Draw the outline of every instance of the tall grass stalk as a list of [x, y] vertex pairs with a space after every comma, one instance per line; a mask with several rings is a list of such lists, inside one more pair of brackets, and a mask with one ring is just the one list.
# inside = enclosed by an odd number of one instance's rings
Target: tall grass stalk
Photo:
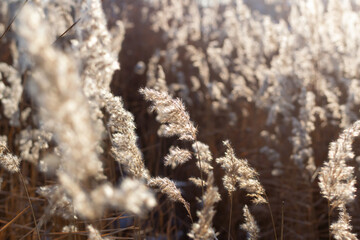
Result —
[[230, 240], [232, 238], [231, 235], [231, 228], [232, 220], [233, 204], [233, 195], [231, 192], [229, 196], [230, 202], [230, 207], [229, 220], [228, 235], [228, 240]]
[[40, 233], [37, 223], [37, 221], [35, 215], [34, 209], [31, 201], [30, 196], [28, 192], [28, 191], [24, 178], [20, 170], [19, 172], [19, 176], [24, 188], [28, 200], [32, 215], [34, 222], [35, 228], [37, 235], [38, 240], [41, 240]]
[[273, 228], [274, 234], [274, 236], [275, 240], [279, 239], [277, 238], [277, 234], [276, 227], [275, 223], [272, 210], [268, 197], [266, 193], [264, 193], [264, 195], [266, 199], [266, 203], [268, 207], [270, 215]]

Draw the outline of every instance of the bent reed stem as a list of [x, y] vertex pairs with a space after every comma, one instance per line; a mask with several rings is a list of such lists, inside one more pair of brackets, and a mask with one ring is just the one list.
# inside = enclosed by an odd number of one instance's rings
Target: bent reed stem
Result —
[[31, 201], [28, 191], [27, 187], [26, 186], [25, 181], [21, 172], [19, 170], [19, 174], [20, 178], [25, 190], [29, 203], [32, 214], [32, 216], [34, 220], [35, 227], [37, 234], [37, 236], [38, 240], [41, 240], [40, 235], [40, 231], [39, 231], [35, 215], [33, 207]]
[[267, 203], [270, 214], [273, 227], [275, 240], [278, 240], [276, 230], [275, 223], [271, 207], [268, 196], [267, 196], [266, 192], [264, 193]]

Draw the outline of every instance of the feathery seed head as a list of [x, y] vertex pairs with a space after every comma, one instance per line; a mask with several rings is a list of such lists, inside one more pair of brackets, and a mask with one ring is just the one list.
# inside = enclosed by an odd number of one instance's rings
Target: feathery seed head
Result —
[[170, 148], [170, 152], [169, 154], [165, 156], [165, 166], [171, 166], [172, 170], [173, 169], [179, 165], [183, 164], [188, 161], [191, 157], [192, 156], [191, 152], [185, 149], [182, 149], [178, 147], [171, 146]]
[[153, 104], [150, 108], [151, 111], [156, 111], [157, 115], [156, 120], [162, 124], [160, 127], [158, 132], [159, 136], [164, 136], [168, 137], [175, 136], [179, 136], [179, 140], [185, 140], [194, 141], [196, 138], [196, 133], [197, 131], [190, 119], [189, 115], [186, 111], [184, 106], [180, 99], [174, 99], [166, 92], [162, 92], [152, 89], [144, 88], [140, 89], [140, 93], [144, 95], [145, 99], [152, 102]]
[[252, 201], [255, 203], [265, 203], [267, 202], [265, 198], [264, 199], [265, 191], [258, 179], [258, 174], [255, 169], [251, 168], [248, 163], [246, 159], [238, 159], [235, 155], [234, 149], [231, 146], [229, 141], [225, 141], [223, 142], [227, 149], [224, 157], [218, 158], [217, 157], [216, 162], [220, 164], [225, 171], [225, 175], [223, 178], [223, 182], [225, 187], [230, 194], [236, 190], [236, 186], [238, 185], [240, 189], [244, 189], [248, 192], [248, 196], [252, 197]]
[[214, 210], [214, 206], [216, 202], [220, 201], [221, 198], [219, 193], [217, 187], [214, 186], [214, 177], [211, 171], [208, 175], [207, 183], [206, 184], [207, 188], [202, 198], [203, 204], [203, 208], [201, 211], [197, 211], [197, 215], [199, 218], [197, 223], [193, 223], [191, 230], [188, 236], [196, 240], [203, 240], [216, 239], [216, 234], [214, 229], [212, 226], [213, 217], [215, 216], [216, 211]]
[[244, 223], [240, 226], [241, 228], [242, 229], [248, 233], [248, 240], [257, 240], [260, 231], [258, 226], [254, 218], [250, 212], [248, 207], [246, 204], [243, 209], [243, 213], [245, 221], [245, 223]]
[[209, 149], [209, 146], [199, 141], [197, 141], [191, 145], [195, 153], [195, 155], [198, 160], [196, 163], [196, 164], [200, 170], [207, 174], [209, 174], [210, 170], [211, 172], [213, 168], [211, 164], [211, 163], [213, 159], [211, 153]]

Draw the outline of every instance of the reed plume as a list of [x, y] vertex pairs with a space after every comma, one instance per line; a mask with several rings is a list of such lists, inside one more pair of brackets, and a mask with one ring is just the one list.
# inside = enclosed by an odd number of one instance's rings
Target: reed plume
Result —
[[170, 151], [168, 155], [165, 156], [165, 161], [164, 165], [167, 166], [171, 166], [172, 169], [176, 168], [179, 165], [183, 164], [189, 160], [190, 158], [191, 160], [192, 155], [190, 151], [185, 149], [182, 149], [178, 147], [171, 146], [169, 151]]
[[267, 200], [265, 198], [265, 191], [258, 179], [258, 174], [255, 169], [251, 168], [248, 163], [247, 159], [238, 159], [235, 155], [235, 153], [228, 140], [223, 142], [227, 149], [224, 157], [218, 158], [217, 157], [216, 162], [220, 164], [225, 171], [225, 175], [223, 178], [223, 183], [230, 196], [237, 188], [237, 185], [241, 189], [245, 189], [248, 193], [247, 195], [252, 198], [252, 201], [257, 204], [260, 203], [267, 203]]
[[203, 207], [200, 211], [197, 211], [197, 216], [199, 217], [198, 222], [192, 224], [191, 232], [187, 235], [191, 238], [197, 240], [204, 240], [217, 239], [215, 230], [212, 226], [212, 222], [216, 212], [214, 208], [215, 203], [217, 203], [221, 198], [218, 192], [218, 188], [214, 186], [214, 178], [211, 172], [210, 174], [209, 172], [206, 187], [207, 185], [206, 191], [202, 197], [202, 201]]
[[0, 165], [5, 169], [11, 173], [18, 173], [20, 170], [20, 165], [21, 161], [17, 156], [12, 154], [8, 152], [7, 148], [6, 137], [0, 140]]
[[107, 91], [103, 90], [101, 93], [101, 98], [104, 103], [106, 111], [109, 113], [108, 127], [111, 134], [111, 138], [112, 146], [111, 151], [117, 161], [124, 166], [128, 173], [137, 178], [149, 179], [149, 173], [144, 164], [143, 157], [141, 152], [137, 145], [137, 137], [135, 131], [136, 127], [134, 123], [134, 119], [133, 115], [124, 108], [121, 98], [113, 95], [113, 94]]
[[140, 89], [140, 93], [144, 95], [145, 99], [152, 102], [153, 104], [150, 108], [151, 111], [156, 111], [157, 115], [156, 119], [162, 124], [158, 131], [159, 136], [164, 136], [169, 137], [174, 136], [178, 136], [180, 140], [185, 140], [194, 141], [196, 138], [196, 133], [197, 131], [190, 119], [189, 115], [186, 111], [184, 106], [180, 99], [174, 99], [166, 92], [162, 92], [152, 89], [144, 88]]
[[260, 231], [258, 226], [254, 218], [250, 212], [248, 207], [246, 204], [243, 209], [243, 213], [245, 221], [246, 222], [241, 225], [241, 229], [242, 229], [247, 232], [247, 239], [250, 240], [257, 240]]
[[[55, 48], [48, 36], [49, 27], [32, 4], [24, 7], [23, 12], [17, 22], [18, 35], [19, 41], [24, 50], [24, 55], [34, 62], [32, 78], [30, 84], [30, 94], [39, 106], [41, 119], [46, 129], [54, 133], [54, 139], [60, 148], [58, 160], [59, 166], [56, 172], [63, 193], [69, 196], [76, 215], [85, 218], [93, 219], [102, 215], [107, 207], [125, 210], [140, 215], [155, 205], [155, 200], [152, 194], [143, 182], [126, 180], [117, 188], [107, 182], [103, 172], [103, 167], [98, 155], [99, 151], [98, 145], [100, 141], [102, 132], [97, 127], [91, 111], [93, 109], [87, 95], [85, 94], [80, 77], [76, 68], [76, 61], [71, 54], [66, 54]], [[109, 99], [114, 101], [114, 108], [109, 107], [109, 111], [122, 110], [120, 100], [111, 98], [112, 94]], [[88, 1], [91, 7], [98, 6], [92, 1]], [[33, 34], [37, 34], [38, 38], [33, 38]], [[98, 92], [90, 96], [99, 96]], [[129, 128], [130, 133], [135, 128]], [[139, 154], [136, 147], [135, 154]], [[140, 171], [142, 175], [147, 171]]]
[[190, 210], [190, 206], [188, 202], [182, 197], [180, 190], [176, 187], [175, 183], [166, 177], [165, 178], [157, 177], [155, 178], [151, 178], [148, 182], [148, 186], [152, 187], [156, 187], [160, 189], [161, 193], [165, 194], [171, 201], [175, 202], [179, 202], [183, 204], [190, 218], [192, 219]]
[[199, 141], [197, 141], [192, 144], [192, 146], [193, 150], [198, 161], [197, 160], [196, 164], [200, 170], [201, 171], [206, 174], [209, 174], [213, 169], [212, 164], [211, 166], [212, 159], [213, 161], [212, 155], [209, 149], [209, 146]]
[[[335, 239], [357, 239], [355, 234], [351, 233], [352, 228], [350, 224], [351, 218], [346, 209], [346, 205], [352, 202], [355, 198], [356, 186], [355, 188], [356, 180], [354, 174], [354, 167], [347, 165], [347, 161], [353, 158], [354, 154], [352, 148], [352, 143], [355, 137], [359, 136], [360, 130], [360, 121], [357, 121], [350, 127], [344, 130], [337, 140], [331, 143], [328, 155], [329, 161], [324, 164], [319, 173], [319, 184], [323, 197], [327, 199], [329, 204], [328, 208], [329, 220], [330, 225], [330, 218], [333, 210], [337, 208], [340, 212], [337, 222], [333, 223], [329, 227]], [[348, 238], [343, 238], [344, 236], [348, 236]]]

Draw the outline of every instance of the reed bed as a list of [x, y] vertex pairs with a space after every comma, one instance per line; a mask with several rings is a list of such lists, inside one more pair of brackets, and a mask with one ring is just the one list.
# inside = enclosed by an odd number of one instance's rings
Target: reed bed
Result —
[[356, 0], [307, 0], [301, 1], [279, 0], [230, 0], [226, 1], [168, 0], [2, 0], [0, 7], [0, 239], [194, 239], [198, 240], [229, 239], [318, 239], [355, 240], [360, 232], [360, 206], [357, 198], [360, 157], [360, 14], [360, 2]]

